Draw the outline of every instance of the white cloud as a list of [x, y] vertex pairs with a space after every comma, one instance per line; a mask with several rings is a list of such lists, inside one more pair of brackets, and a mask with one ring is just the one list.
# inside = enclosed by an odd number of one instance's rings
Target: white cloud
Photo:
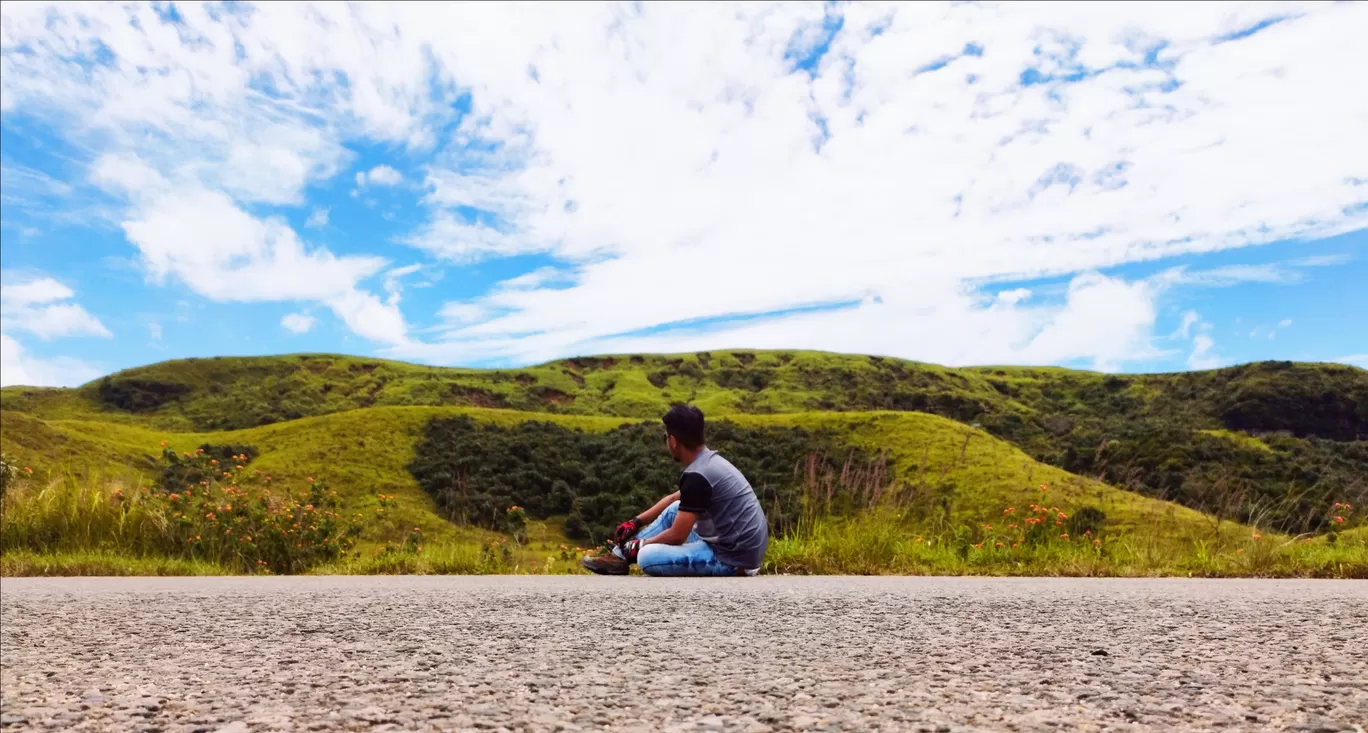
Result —
[[70, 288], [49, 277], [29, 277], [0, 284], [0, 301], [11, 307], [29, 307], [72, 298], [76, 295]]
[[1357, 354], [1341, 356], [1332, 361], [1336, 362], [1356, 366], [1364, 369], [1368, 369], [1368, 353]]
[[0, 386], [71, 387], [91, 381], [100, 375], [100, 371], [87, 363], [68, 358], [43, 359], [29, 355], [19, 343], [7, 334], [0, 332]]
[[[223, 300], [304, 300], [326, 304], [357, 332], [433, 358], [526, 360], [614, 346], [767, 345], [849, 349], [948, 361], [1084, 360], [1109, 368], [1150, 357], [1156, 299], [1170, 288], [1294, 280], [1290, 267], [1227, 268], [1135, 282], [1094, 274], [1110, 266], [1286, 239], [1326, 236], [1368, 226], [1362, 178], [1368, 159], [1359, 131], [1368, 125], [1368, 95], [1351, 94], [1368, 53], [1355, 34], [1368, 20], [1367, 4], [1195, 4], [1164, 14], [1144, 4], [1056, 5], [667, 4], [569, 6], [275, 3], [228, 13], [190, 4], [173, 27], [149, 5], [5, 5], [0, 30], [0, 108], [40, 116], [111, 153], [95, 179], [131, 198], [123, 226], [155, 278], [182, 280], [207, 297]], [[379, 258], [308, 248], [286, 225], [248, 213], [255, 204], [300, 205], [309, 186], [349, 169], [352, 140], [432, 154], [423, 174], [429, 219], [400, 240], [455, 263], [541, 252], [562, 261], [569, 281], [510, 282], [451, 306], [443, 344], [409, 344], [396, 288], [384, 299], [360, 286], [388, 266]], [[1063, 302], [1015, 292], [987, 298], [984, 285], [1047, 276], [1071, 280]], [[845, 17], [813, 69], [794, 69], [794, 58], [821, 47], [828, 12]], [[735, 320], [814, 305], [856, 304], [760, 320]], [[1223, 38], [1276, 15], [1287, 19], [1229, 43]], [[378, 167], [358, 176], [358, 187], [400, 178]]]
[[283, 317], [280, 324], [286, 329], [295, 334], [303, 334], [308, 332], [313, 328], [316, 323], [316, 319], [309, 315], [301, 313], [292, 313]]
[[354, 333], [373, 341], [395, 345], [408, 344], [407, 326], [398, 307], [399, 297], [395, 295], [384, 301], [372, 294], [354, 290], [328, 299], [324, 301], [346, 324]]
[[367, 185], [390, 186], [395, 186], [403, 182], [403, 176], [395, 169], [386, 165], [379, 165], [366, 172], [358, 172], [355, 176], [355, 180], [358, 187], [363, 187]]
[[1198, 313], [1194, 311], [1186, 311], [1183, 315], [1182, 321], [1176, 335], [1184, 339], [1189, 338], [1192, 328], [1199, 323], [1200, 317]]
[[157, 322], [148, 322], [149, 336], [153, 341], [160, 341], [163, 337], [163, 330], [161, 324]]
[[1183, 338], [1187, 338], [1189, 333], [1196, 331], [1191, 335], [1192, 349], [1186, 361], [1189, 368], [1194, 369], [1214, 369], [1225, 365], [1226, 361], [1214, 351], [1215, 341], [1211, 335], [1212, 325], [1205, 321], [1201, 320], [1199, 315], [1194, 311], [1185, 312], [1180, 332]]
[[1193, 337], [1193, 349], [1187, 360], [1188, 366], [1193, 369], [1213, 369], [1224, 365], [1224, 360], [1213, 352], [1214, 340], [1207, 333], [1200, 333]]
[[330, 212], [329, 208], [323, 207], [315, 207], [310, 214], [306, 222], [306, 227], [313, 228], [320, 228], [328, 225]]
[[69, 301], [76, 295], [70, 288], [49, 277], [29, 276], [0, 282], [0, 324], [7, 330], [29, 332], [44, 340], [74, 336], [98, 336], [108, 338], [113, 336], [103, 324], [80, 305]]
[[[574, 286], [497, 293], [455, 306], [447, 354], [521, 360], [628, 345], [671, 349], [696, 344], [807, 345], [947, 360], [1084, 358], [1109, 367], [1154, 354], [1129, 328], [1153, 322], [1151, 299], [1167, 287], [1294, 281], [1295, 270], [1267, 265], [1177, 274], [1172, 284], [1111, 283], [1112, 315], [1123, 331], [1070, 309], [1051, 327], [1040, 326], [1041, 307], [983, 309], [967, 292], [963, 307], [947, 308], [941, 298], [983, 280], [1024, 279], [1301, 236], [1321, 236], [1364, 227], [1363, 192], [1346, 180], [1368, 164], [1353, 128], [1368, 122], [1368, 101], [1341, 97], [1366, 55], [1342, 24], [1366, 18], [1363, 7], [1198, 6], [1192, 15], [1162, 17], [1141, 6], [964, 6], [847, 7], [844, 25], [814, 75], [790, 72], [782, 50], [809, 46], [824, 12], [820, 6], [706, 10], [656, 6], [614, 19], [616, 35], [640, 53], [575, 34], [595, 23], [581, 15], [530, 26], [527, 41], [538, 78], [523, 74], [527, 57], [497, 53], [470, 82], [478, 120], [462, 130], [510, 150], [472, 171], [465, 157], [428, 175], [432, 219], [409, 243], [460, 262], [542, 250], [581, 264]], [[795, 315], [762, 325], [717, 325], [692, 335], [616, 336], [679, 321], [767, 313], [817, 303], [862, 301], [873, 295], [882, 302], [830, 314]], [[919, 313], [940, 313], [955, 344], [1006, 331], [1015, 339], [950, 348], [927, 338]], [[1020, 86], [1022, 72], [1071, 74], [1073, 64], [1108, 70], [1075, 82]], [[1294, 17], [1240, 41], [1212, 45], [1212, 39], [1281, 12]], [[661, 297], [665, 284], [696, 268], [708, 274], [689, 280], [691, 297]], [[1161, 38], [1164, 67], [1134, 68]], [[1305, 165], [1305, 154], [1338, 149], [1346, 158]], [[492, 220], [457, 216], [456, 205], [495, 213]], [[438, 58], [463, 60], [467, 50], [451, 43]], [[911, 73], [946, 56], [959, 56], [933, 72]], [[1253, 165], [1271, 148], [1275, 168]], [[983, 49], [981, 56], [959, 55], [970, 42]], [[996, 330], [967, 327], [992, 318]]]
[[[253, 217], [226, 194], [199, 187], [174, 187], [138, 158], [105, 155], [95, 166], [95, 178], [130, 197], [131, 209], [122, 225], [126, 238], [140, 250], [145, 267], [155, 282], [175, 278], [211, 300], [226, 302], [316, 301], [327, 305], [361, 336], [393, 345], [405, 342], [407, 329], [394, 299], [386, 305], [357, 285], [384, 269], [388, 261], [374, 256], [336, 256], [323, 247], [308, 247], [282, 219]], [[372, 313], [386, 310], [384, 329], [373, 328], [357, 318], [357, 313]]]
[[1268, 340], [1274, 340], [1280, 332], [1290, 327], [1293, 323], [1292, 319], [1286, 317], [1275, 325], [1266, 327], [1262, 325], [1256, 327], [1250, 331], [1249, 336], [1256, 339], [1261, 338], [1265, 338]]

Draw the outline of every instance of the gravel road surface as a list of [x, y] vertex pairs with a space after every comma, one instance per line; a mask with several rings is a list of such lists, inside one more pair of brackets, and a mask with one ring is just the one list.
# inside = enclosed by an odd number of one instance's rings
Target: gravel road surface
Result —
[[5, 730], [231, 731], [306, 730], [920, 731], [1077, 730], [1363, 731], [1368, 722], [1368, 583], [1361, 581], [1250, 581], [769, 577], [696, 580], [578, 577], [457, 577], [130, 579], [7, 579], [0, 582], [0, 720]]

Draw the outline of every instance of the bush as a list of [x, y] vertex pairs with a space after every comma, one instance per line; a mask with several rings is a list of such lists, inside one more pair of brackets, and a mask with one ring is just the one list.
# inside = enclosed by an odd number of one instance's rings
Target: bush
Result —
[[1065, 526], [1068, 533], [1073, 536], [1080, 537], [1088, 533], [1095, 535], [1099, 533], [1105, 522], [1105, 513], [1093, 506], [1084, 506], [1075, 511], [1067, 520]]
[[[119, 485], [74, 479], [7, 495], [0, 537], [0, 549], [39, 552], [72, 551], [114, 551], [135, 557], [157, 557], [210, 562], [240, 572], [297, 573], [340, 558], [352, 548], [361, 524], [341, 517], [337, 496], [320, 481], [308, 480], [300, 495], [271, 481], [271, 477], [246, 468], [247, 454], [230, 455], [222, 463], [207, 450], [178, 454], [168, 449], [163, 452], [162, 487], [126, 491]], [[168, 486], [166, 476], [200, 476], [200, 481]]]
[[117, 409], [133, 412], [148, 412], [179, 399], [193, 390], [189, 385], [146, 378], [124, 378], [116, 379], [107, 377], [99, 383], [97, 394], [100, 401]]

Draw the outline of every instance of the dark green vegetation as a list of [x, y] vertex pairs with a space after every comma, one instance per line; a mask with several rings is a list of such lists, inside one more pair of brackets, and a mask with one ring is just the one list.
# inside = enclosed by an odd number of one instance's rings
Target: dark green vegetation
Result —
[[885, 358], [804, 352], [715, 352], [668, 356], [618, 356], [572, 359], [525, 369], [488, 371], [420, 367], [403, 363], [322, 355], [207, 359], [167, 362], [116, 374], [74, 390], [5, 389], [0, 394], [2, 408], [50, 421], [64, 419], [108, 421], [179, 431], [233, 430], [375, 406], [462, 405], [537, 412], [655, 419], [674, 401], [693, 402], [710, 415], [880, 410], [923, 411], [974, 425], [1014, 444], [1037, 460], [1151, 496], [1170, 499], [1222, 517], [1289, 532], [1324, 531], [1333, 519], [1328, 507], [1340, 499], [1362, 506], [1368, 492], [1368, 371], [1340, 365], [1267, 362], [1205, 372], [1113, 376], [1055, 368], [949, 368]]
[[[431, 421], [409, 469], [434, 500], [439, 510], [451, 520], [503, 531], [507, 507], [518, 506], [534, 519], [564, 518], [564, 533], [571, 539], [591, 545], [611, 535], [618, 523], [653, 504], [677, 482], [680, 468], [663, 449], [663, 429], [656, 423], [625, 425], [599, 434], [531, 420], [509, 427], [487, 424], [464, 416]], [[776, 534], [786, 534], [802, 512], [802, 477], [810, 458], [825, 472], [833, 470], [833, 459], [860, 469], [871, 462], [843, 444], [831, 431], [810, 432], [795, 426], [744, 427], [723, 419], [711, 426], [709, 442], [746, 474], [766, 508]]]

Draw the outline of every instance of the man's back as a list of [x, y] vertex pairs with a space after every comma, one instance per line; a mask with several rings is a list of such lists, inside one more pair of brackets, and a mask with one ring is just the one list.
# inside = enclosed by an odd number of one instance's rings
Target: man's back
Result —
[[769, 541], [767, 521], [756, 494], [742, 473], [715, 451], [704, 447], [681, 475], [681, 490], [680, 509], [698, 514], [696, 533], [712, 547], [717, 558], [726, 564], [745, 569], [756, 569], [761, 565]]

